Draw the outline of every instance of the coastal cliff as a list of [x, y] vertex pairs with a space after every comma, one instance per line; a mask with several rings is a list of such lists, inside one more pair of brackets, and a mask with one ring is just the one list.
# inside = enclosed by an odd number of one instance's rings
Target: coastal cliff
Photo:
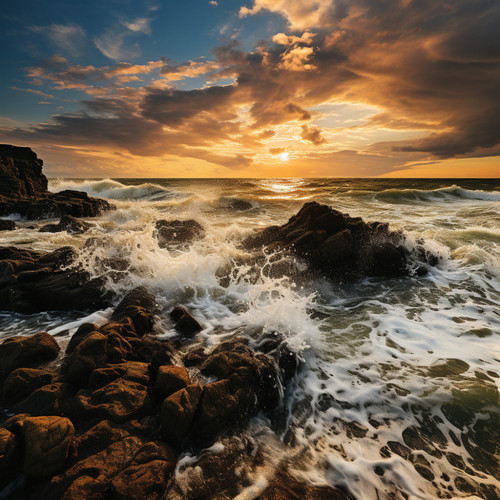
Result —
[[77, 217], [94, 217], [111, 208], [110, 204], [104, 200], [90, 197], [84, 192], [69, 190], [62, 191], [58, 193], [52, 193], [48, 191], [48, 181], [42, 171], [43, 161], [37, 157], [36, 153], [29, 148], [2, 144], [0, 148], [0, 216], [18, 214], [28, 219], [41, 219], [51, 217], [60, 217], [66, 215]]

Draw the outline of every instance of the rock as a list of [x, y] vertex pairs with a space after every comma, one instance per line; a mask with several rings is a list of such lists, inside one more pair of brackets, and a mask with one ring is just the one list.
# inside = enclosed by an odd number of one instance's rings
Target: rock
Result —
[[78, 461], [82, 460], [105, 449], [114, 443], [131, 436], [129, 432], [110, 420], [103, 420], [74, 440], [75, 452], [75, 456]]
[[18, 368], [11, 373], [6, 379], [3, 387], [2, 400], [4, 404], [11, 404], [23, 400], [38, 389], [53, 382], [55, 375], [54, 373], [39, 369], [25, 368]]
[[98, 332], [91, 332], [73, 351], [69, 357], [66, 357], [61, 367], [61, 373], [64, 379], [80, 387], [87, 385], [88, 378], [93, 371], [106, 363], [107, 359], [107, 347], [108, 341], [107, 337]]
[[31, 368], [56, 358], [60, 350], [59, 346], [52, 336], [47, 333], [43, 332], [29, 337], [17, 337], [6, 339], [0, 346], [0, 380], [4, 380], [4, 378], [17, 368]]
[[105, 277], [101, 277], [92, 279], [87, 272], [69, 267], [77, 254], [72, 247], [63, 247], [53, 252], [45, 253], [41, 252], [21, 250], [14, 247], [0, 248], [0, 307], [4, 310], [9, 310], [29, 314], [40, 311], [57, 310], [77, 310], [94, 309], [106, 307], [110, 302], [110, 293], [104, 290]]
[[58, 224], [49, 224], [42, 226], [39, 230], [39, 232], [60, 232], [65, 231], [72, 234], [81, 234], [87, 231], [91, 226], [89, 224], [69, 215], [63, 215]]
[[23, 431], [25, 454], [23, 469], [24, 473], [29, 476], [40, 477], [49, 477], [63, 467], [68, 455], [68, 451], [74, 435], [74, 429], [70, 420], [66, 418], [56, 417], [29, 417], [24, 420], [23, 427]]
[[[281, 247], [289, 250], [306, 260], [310, 267], [328, 275], [356, 278], [364, 276], [397, 276], [409, 274], [407, 262], [409, 252], [404, 246], [405, 239], [402, 233], [390, 231], [387, 224], [377, 223], [366, 223], [360, 218], [354, 218], [316, 202], [305, 203], [298, 213], [282, 226], [271, 226], [245, 239], [242, 245], [249, 250], [265, 246]], [[424, 252], [417, 245], [414, 256], [430, 264], [435, 263], [436, 259]]]
[[76, 399], [79, 410], [89, 415], [96, 416], [103, 419], [108, 419], [118, 423], [131, 419], [143, 411], [148, 403], [146, 387], [138, 383], [121, 379], [118, 379], [96, 390], [80, 390], [77, 395]]
[[130, 318], [133, 324], [135, 332], [140, 336], [151, 331], [154, 323], [154, 313], [156, 306], [155, 297], [143, 287], [137, 287], [126, 294], [126, 295], [118, 305], [112, 315], [111, 321], [122, 322]]
[[5, 215], [16, 213], [29, 219], [38, 219], [68, 215], [75, 217], [89, 217], [96, 216], [112, 207], [107, 201], [89, 197], [86, 193], [68, 190], [57, 193], [51, 193], [47, 191], [47, 179], [42, 172], [43, 161], [37, 158], [36, 154], [29, 148], [6, 145], [0, 145], [0, 215]]
[[132, 351], [129, 357], [132, 359], [144, 362], [149, 363], [154, 370], [163, 365], [171, 364], [175, 354], [175, 350], [169, 341], [162, 340], [158, 340], [149, 336], [145, 336], [140, 339], [129, 339], [130, 344], [132, 347]]
[[185, 367], [169, 365], [171, 366], [160, 366], [157, 373], [156, 382], [154, 388], [156, 393], [163, 399], [180, 390], [190, 385], [190, 377]]
[[160, 500], [165, 490], [168, 480], [174, 471], [176, 466], [177, 458], [175, 452], [162, 442], [151, 442], [145, 444], [139, 451], [129, 466], [117, 475], [111, 482], [111, 491], [112, 497], [118, 500]]
[[0, 488], [3, 488], [7, 483], [11, 481], [14, 475], [20, 467], [20, 460], [21, 452], [19, 443], [14, 434], [5, 428], [0, 428]]
[[187, 437], [190, 431], [203, 391], [202, 387], [198, 385], [190, 385], [185, 388], [178, 391], [167, 398], [163, 401], [161, 409], [161, 414], [162, 432], [166, 441], [176, 447], [180, 446]]
[[133, 361], [127, 361], [122, 363], [109, 365], [105, 367], [96, 369], [91, 373], [88, 382], [88, 387], [91, 389], [96, 389], [104, 386], [117, 379], [121, 379], [138, 383], [145, 386], [149, 384], [150, 377], [148, 364], [146, 363]]
[[230, 198], [232, 199], [227, 200], [228, 208], [234, 211], [246, 211], [252, 209], [253, 207], [252, 203], [249, 202], [245, 200], [234, 198]]
[[347, 500], [347, 496], [342, 493], [341, 491], [330, 486], [316, 486], [301, 482], [295, 479], [289, 474], [285, 472], [281, 472], [274, 478], [270, 484], [259, 496], [259, 500]]
[[71, 354], [75, 349], [89, 334], [94, 332], [98, 333], [99, 328], [97, 325], [89, 323], [84, 323], [78, 327], [77, 331], [73, 334], [66, 348], [66, 355]]
[[26, 413], [35, 416], [42, 416], [46, 415], [57, 416], [62, 416], [66, 411], [74, 392], [69, 384], [59, 383], [52, 383], [41, 387], [32, 392], [28, 397], [17, 403], [11, 408], [18, 413]]
[[51, 479], [49, 490], [45, 494], [44, 498], [63, 498], [67, 500], [107, 499], [111, 480], [123, 470], [127, 468], [143, 445], [143, 441], [136, 437], [127, 437], [122, 440], [112, 444], [102, 451], [78, 462], [62, 474]]
[[188, 244], [197, 239], [204, 237], [205, 231], [201, 225], [196, 220], [175, 220], [171, 221], [163, 220], [158, 220], [155, 225], [155, 233], [160, 247], [165, 248], [171, 245]]
[[14, 221], [8, 220], [0, 219], [0, 231], [11, 231], [16, 229], [16, 224]]
[[171, 319], [175, 322], [175, 329], [185, 336], [192, 336], [204, 329], [203, 328], [202, 325], [196, 320], [184, 306], [177, 306], [171, 311], [170, 315]]

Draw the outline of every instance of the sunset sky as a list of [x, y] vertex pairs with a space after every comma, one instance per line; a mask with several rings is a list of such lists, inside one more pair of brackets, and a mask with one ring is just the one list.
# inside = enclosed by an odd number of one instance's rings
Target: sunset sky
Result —
[[51, 1], [4, 0], [0, 15], [2, 74], [0, 93], [0, 142], [31, 146], [45, 162], [47, 176], [98, 177], [332, 177], [500, 177], [500, 2], [496, 0], [235, 0], [146, 1], [122, 0]]

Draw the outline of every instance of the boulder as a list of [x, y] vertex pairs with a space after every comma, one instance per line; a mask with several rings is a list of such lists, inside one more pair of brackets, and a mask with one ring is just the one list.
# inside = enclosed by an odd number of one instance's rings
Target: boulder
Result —
[[190, 337], [203, 330], [203, 326], [198, 322], [184, 306], [177, 306], [171, 311], [170, 315], [171, 319], [175, 322], [175, 329], [180, 333], [185, 336]]
[[4, 382], [2, 397], [3, 404], [11, 404], [23, 400], [38, 389], [53, 382], [55, 377], [55, 373], [40, 369], [26, 368], [18, 368], [11, 373]]
[[[298, 213], [282, 226], [270, 226], [243, 240], [243, 246], [248, 249], [255, 249], [265, 246], [279, 247], [287, 249], [303, 258], [312, 268], [332, 277], [338, 276], [357, 278], [365, 276], [399, 276], [409, 274], [407, 261], [409, 252], [404, 246], [405, 238], [401, 232], [390, 231], [388, 225], [376, 222], [366, 223], [360, 218], [355, 218], [316, 202], [305, 203]], [[436, 258], [429, 255], [417, 246], [415, 256], [431, 265], [436, 262]]]
[[42, 226], [39, 230], [39, 232], [61, 232], [65, 231], [72, 234], [81, 234], [85, 232], [90, 229], [91, 225], [76, 218], [69, 215], [63, 215], [58, 224], [49, 224]]
[[135, 332], [140, 336], [151, 331], [154, 323], [154, 312], [156, 309], [155, 297], [144, 287], [137, 287], [126, 294], [125, 296], [115, 309], [111, 317], [111, 322], [125, 322], [129, 317], [133, 325]]
[[109, 305], [111, 294], [104, 289], [105, 277], [93, 278], [86, 272], [76, 268], [72, 269], [70, 265], [76, 257], [76, 251], [70, 247], [63, 247], [53, 252], [40, 252], [23, 250], [13, 247], [0, 248], [0, 307], [4, 310], [9, 310], [29, 314], [41, 311], [56, 310], [79, 310], [103, 308]]
[[73, 389], [69, 384], [59, 383], [52, 383], [41, 387], [32, 392], [29, 396], [12, 406], [12, 409], [18, 413], [26, 413], [35, 416], [42, 416], [46, 415], [57, 416], [63, 416], [71, 403], [71, 399], [74, 393]]
[[177, 461], [177, 457], [174, 451], [162, 442], [151, 442], [145, 444], [138, 452], [129, 466], [113, 478], [111, 482], [111, 496], [117, 500], [160, 500], [163, 496], [168, 480], [174, 471]]
[[74, 433], [74, 429], [70, 420], [66, 418], [40, 416], [42, 417], [29, 417], [24, 420], [23, 425], [23, 433], [25, 454], [24, 459], [23, 471], [27, 476], [42, 477], [49, 477], [63, 467], [68, 455], [68, 451], [72, 441]]
[[114, 443], [98, 453], [78, 462], [61, 475], [53, 477], [44, 498], [63, 498], [68, 500], [73, 499], [104, 499], [108, 498], [111, 480], [123, 470], [127, 468], [143, 445], [143, 441], [139, 438], [131, 436]]
[[149, 402], [147, 396], [147, 388], [138, 383], [121, 379], [118, 379], [96, 390], [80, 390], [76, 397], [76, 403], [79, 410], [84, 414], [104, 419], [108, 419], [118, 423], [126, 421], [134, 417], [143, 411]]
[[20, 445], [15, 435], [5, 428], [0, 428], [0, 488], [1, 488], [11, 481], [13, 476], [20, 467], [20, 460], [21, 454]]
[[178, 391], [164, 400], [161, 407], [161, 414], [162, 432], [166, 441], [174, 446], [179, 447], [189, 435], [193, 422], [203, 391], [202, 387], [198, 385], [190, 385], [185, 388]]
[[121, 379], [138, 383], [145, 386], [149, 384], [150, 376], [148, 363], [133, 361], [127, 361], [122, 363], [108, 365], [102, 368], [95, 369], [89, 376], [88, 385], [89, 389], [96, 389], [104, 386], [118, 379]]
[[190, 378], [186, 368], [179, 366], [170, 365], [168, 366], [160, 366], [157, 373], [156, 383], [154, 387], [156, 394], [163, 399], [180, 390], [190, 385]]
[[159, 247], [166, 248], [171, 245], [188, 244], [195, 240], [204, 237], [205, 231], [203, 227], [196, 221], [191, 219], [192, 220], [175, 220], [171, 221], [163, 220], [158, 220], [155, 225], [155, 235], [158, 240]]
[[17, 337], [6, 339], [0, 346], [0, 381], [4, 380], [9, 374], [17, 368], [32, 368], [56, 358], [60, 350], [58, 344], [50, 334], [43, 332], [29, 337]]

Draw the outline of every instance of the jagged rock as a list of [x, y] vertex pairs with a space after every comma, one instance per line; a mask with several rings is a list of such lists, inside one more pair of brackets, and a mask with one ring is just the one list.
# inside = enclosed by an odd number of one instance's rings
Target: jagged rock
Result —
[[40, 369], [26, 368], [18, 368], [11, 373], [6, 379], [3, 387], [2, 400], [4, 404], [10, 404], [21, 401], [38, 389], [53, 382], [55, 377], [55, 373]]
[[88, 382], [88, 387], [91, 389], [96, 389], [104, 386], [117, 379], [121, 379], [138, 383], [145, 386], [149, 384], [150, 377], [148, 364], [146, 363], [133, 361], [127, 361], [123, 363], [109, 365], [105, 367], [94, 370], [90, 375]]
[[162, 442], [151, 442], [145, 444], [138, 452], [129, 466], [117, 475], [111, 482], [111, 491], [112, 497], [118, 500], [159, 500], [163, 496], [168, 480], [174, 471], [177, 461], [177, 457], [174, 451]]
[[87, 223], [69, 215], [64, 215], [60, 220], [58, 224], [49, 224], [42, 226], [39, 230], [39, 232], [60, 232], [65, 231], [72, 234], [81, 234], [85, 232], [90, 229], [91, 225]]
[[112, 444], [131, 436], [129, 432], [120, 426], [113, 422], [108, 420], [103, 420], [81, 435], [74, 440], [75, 454], [75, 459], [78, 461], [85, 459], [102, 451]]
[[25, 454], [23, 470], [26, 475], [38, 477], [49, 477], [63, 467], [68, 455], [68, 451], [74, 435], [74, 429], [70, 420], [66, 418], [40, 416], [42, 417], [29, 417], [24, 420], [23, 425], [23, 430]]
[[87, 414], [96, 416], [103, 419], [108, 419], [118, 423], [131, 419], [144, 410], [148, 403], [147, 392], [147, 388], [141, 384], [123, 379], [118, 379], [96, 390], [80, 390], [76, 397], [77, 406], [83, 412]]
[[27, 413], [34, 416], [42, 416], [46, 415], [57, 416], [63, 416], [67, 410], [74, 392], [73, 388], [68, 384], [58, 382], [42, 386], [34, 391], [26, 398], [12, 406], [12, 409], [18, 413]]
[[140, 336], [152, 330], [154, 322], [154, 312], [156, 308], [155, 297], [143, 287], [138, 287], [129, 292], [125, 296], [115, 309], [110, 321], [122, 322], [129, 318], [131, 319], [135, 332]]
[[42, 172], [43, 163], [30, 148], [7, 145], [0, 145], [0, 215], [5, 215], [17, 213], [29, 219], [38, 219], [68, 215], [75, 217], [93, 217], [111, 208], [110, 204], [104, 200], [89, 197], [86, 193], [70, 190], [66, 190], [59, 193], [51, 193], [47, 191], [47, 179]]
[[11, 231], [16, 229], [16, 224], [14, 221], [8, 220], [0, 219], [0, 231]]
[[30, 368], [39, 366], [41, 364], [56, 358], [60, 350], [59, 346], [52, 336], [47, 333], [43, 332], [29, 337], [17, 337], [6, 339], [0, 346], [0, 382], [13, 371], [17, 368]]
[[104, 277], [91, 279], [89, 274], [81, 270], [66, 268], [75, 258], [75, 250], [70, 247], [63, 247], [53, 252], [48, 253], [24, 250], [13, 247], [0, 248], [0, 307], [4, 310], [10, 310], [28, 314], [41, 311], [54, 310], [76, 310], [95, 309], [105, 307], [110, 303], [110, 293], [104, 291]]
[[180, 446], [188, 436], [204, 389], [198, 385], [190, 385], [185, 388], [178, 391], [167, 398], [162, 402], [161, 413], [162, 431], [166, 441], [175, 446]]
[[171, 311], [170, 315], [171, 319], [175, 322], [175, 329], [185, 336], [192, 336], [204, 329], [203, 328], [202, 325], [198, 322], [184, 306], [177, 306]]
[[101, 499], [106, 499], [109, 492], [111, 480], [123, 470], [128, 467], [144, 443], [140, 438], [131, 436], [112, 444], [102, 451], [78, 462], [62, 474], [53, 478], [44, 497], [52, 499], [62, 498], [66, 500]]
[[356, 277], [365, 276], [394, 276], [408, 274], [407, 255], [404, 245], [403, 233], [390, 231], [387, 224], [363, 222], [361, 218], [354, 218], [316, 202], [305, 203], [298, 213], [282, 226], [271, 226], [244, 240], [243, 246], [249, 249], [270, 245], [278, 246], [288, 249], [303, 258], [314, 268], [332, 275], [340, 275]]
[[160, 247], [166, 248], [171, 245], [188, 244], [195, 240], [204, 237], [205, 231], [203, 227], [196, 221], [191, 219], [192, 220], [175, 220], [171, 221], [163, 220], [158, 220], [155, 225], [155, 233]]
[[5, 428], [0, 428], [0, 489], [13, 478], [12, 477], [20, 467], [20, 455], [21, 457], [20, 443], [14, 434]]
[[169, 366], [160, 366], [158, 370], [155, 386], [154, 385], [155, 391], [160, 397], [165, 398], [191, 384], [188, 372], [184, 367], [171, 365]]

